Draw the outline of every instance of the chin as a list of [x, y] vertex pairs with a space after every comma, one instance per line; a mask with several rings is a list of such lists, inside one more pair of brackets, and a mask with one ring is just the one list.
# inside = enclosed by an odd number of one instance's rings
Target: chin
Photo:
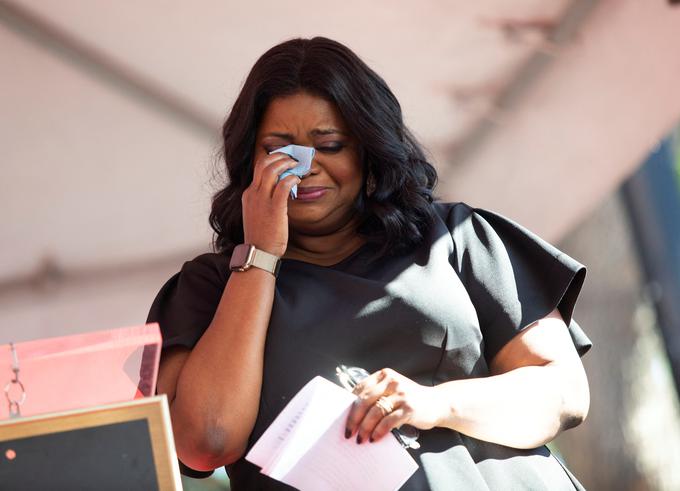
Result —
[[338, 210], [330, 210], [315, 206], [305, 207], [304, 209], [289, 210], [289, 226], [293, 231], [307, 235], [311, 235], [318, 236], [330, 234], [337, 231], [342, 228], [353, 218], [344, 214], [340, 215]]
[[327, 220], [324, 220], [324, 217], [298, 217], [294, 218], [289, 216], [289, 226], [291, 230], [308, 235], [324, 235], [332, 232], [334, 228], [332, 225], [329, 225]]

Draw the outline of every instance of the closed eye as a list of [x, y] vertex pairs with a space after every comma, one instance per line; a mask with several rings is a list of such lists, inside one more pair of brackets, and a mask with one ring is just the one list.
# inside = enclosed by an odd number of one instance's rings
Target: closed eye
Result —
[[[331, 153], [329, 154], [337, 153], [343, 149], [345, 145], [335, 145], [331, 146], [326, 146], [316, 147], [316, 150], [323, 153]], [[283, 147], [283, 145], [279, 146], [263, 147], [266, 152], [270, 153], [275, 150]]]
[[273, 151], [283, 147], [285, 145], [277, 145], [279, 146], [275, 146], [267, 147], [268, 146], [263, 147], [264, 149], [267, 153], [271, 153]]
[[344, 145], [333, 145], [335, 146], [330, 146], [316, 147], [316, 151], [317, 150], [323, 153], [337, 153], [344, 148]]

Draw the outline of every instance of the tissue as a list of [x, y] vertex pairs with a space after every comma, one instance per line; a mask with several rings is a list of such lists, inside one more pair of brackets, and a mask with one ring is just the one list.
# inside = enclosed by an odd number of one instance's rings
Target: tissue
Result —
[[[295, 159], [298, 163], [295, 167], [284, 172], [278, 178], [279, 181], [289, 175], [294, 174], [301, 178], [310, 172], [312, 160], [315, 154], [315, 149], [311, 147], [291, 144], [277, 149], [268, 154], [272, 154], [277, 152], [284, 153]], [[291, 188], [290, 194], [295, 199], [297, 196], [297, 184]]]

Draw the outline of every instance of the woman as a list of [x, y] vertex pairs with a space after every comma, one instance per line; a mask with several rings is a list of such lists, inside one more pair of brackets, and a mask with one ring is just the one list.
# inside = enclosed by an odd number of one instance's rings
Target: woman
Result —
[[[159, 322], [165, 339], [157, 392], [168, 394], [178, 455], [186, 473], [194, 476], [226, 464], [233, 489], [285, 489], [289, 487], [260, 474], [243, 456], [297, 391], [316, 374], [331, 379], [338, 364], [362, 367], [373, 373], [354, 389], [359, 398], [348, 418], [346, 436], [363, 446], [385, 437], [390, 429], [406, 423], [420, 429], [420, 450], [410, 450], [420, 467], [402, 489], [572, 489], [579, 486], [543, 445], [562, 431], [583, 421], [589, 405], [588, 384], [579, 357], [591, 344], [570, 317], [585, 275], [584, 267], [521, 227], [499, 215], [462, 204], [438, 203], [432, 197], [437, 175], [403, 122], [399, 104], [383, 80], [346, 47], [326, 37], [286, 41], [265, 53], [254, 65], [224, 125], [224, 155], [230, 183], [214, 197], [210, 221], [216, 233], [216, 253], [204, 254], [189, 262], [163, 286], [152, 307], [148, 320]], [[282, 152], [269, 153], [291, 143], [317, 149], [310, 173], [301, 179], [294, 175], [278, 178], [297, 163]], [[252, 245], [270, 262], [238, 272], [245, 260], [243, 243]], [[297, 200], [288, 195], [297, 184]]]

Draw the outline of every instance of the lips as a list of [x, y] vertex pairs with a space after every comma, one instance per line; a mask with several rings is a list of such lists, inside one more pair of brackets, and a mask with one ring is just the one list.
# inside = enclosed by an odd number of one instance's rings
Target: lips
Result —
[[328, 188], [324, 187], [302, 187], [298, 186], [297, 193], [297, 199], [303, 201], [308, 201], [315, 200], [320, 198], [327, 192]]

